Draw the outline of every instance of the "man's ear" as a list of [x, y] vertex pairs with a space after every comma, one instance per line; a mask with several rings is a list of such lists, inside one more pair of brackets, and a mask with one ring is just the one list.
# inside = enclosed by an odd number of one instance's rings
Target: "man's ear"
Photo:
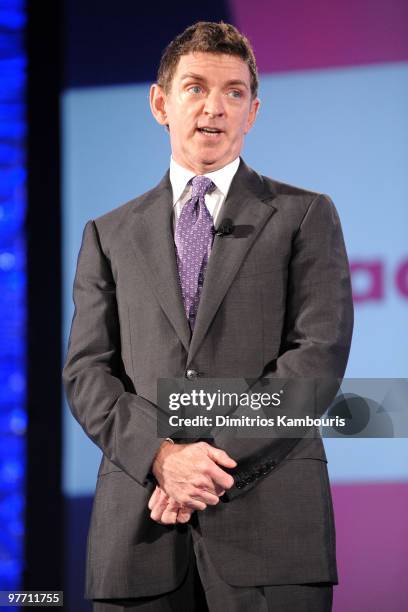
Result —
[[255, 98], [255, 99], [251, 101], [251, 104], [248, 118], [246, 127], [244, 133], [246, 134], [249, 132], [253, 125], [256, 119], [259, 108], [261, 103], [259, 99], [260, 98]]
[[167, 126], [168, 124], [167, 113], [166, 115], [165, 106], [166, 96], [161, 86], [156, 83], [151, 85], [149, 98], [151, 111], [156, 120], [159, 124]]

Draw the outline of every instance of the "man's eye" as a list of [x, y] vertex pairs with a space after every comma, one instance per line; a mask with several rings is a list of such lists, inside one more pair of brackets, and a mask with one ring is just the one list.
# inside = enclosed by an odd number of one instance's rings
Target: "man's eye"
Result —
[[201, 92], [202, 90], [200, 86], [196, 85], [188, 88], [188, 91], [192, 93], [197, 94]]
[[227, 93], [231, 97], [236, 98], [238, 99], [242, 97], [242, 92], [238, 90], [233, 90]]

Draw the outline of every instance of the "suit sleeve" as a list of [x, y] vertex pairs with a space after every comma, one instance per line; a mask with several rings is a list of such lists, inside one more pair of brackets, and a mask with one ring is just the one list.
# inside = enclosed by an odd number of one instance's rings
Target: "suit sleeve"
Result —
[[[349, 267], [340, 221], [335, 206], [327, 195], [318, 195], [311, 202], [294, 237], [288, 275], [285, 323], [279, 356], [273, 363], [267, 364], [262, 378], [277, 379], [289, 379], [295, 392], [297, 386], [302, 390], [301, 379], [313, 379], [321, 381], [318, 389], [320, 414], [324, 413], [334, 397], [338, 387], [337, 381], [343, 377], [347, 363], [353, 329], [353, 309]], [[230, 500], [254, 486], [275, 467], [279, 465], [295, 447], [299, 440], [291, 438], [255, 439], [231, 438], [225, 428], [214, 437], [215, 444], [229, 453], [238, 463], [234, 476], [236, 483], [248, 482], [240, 491], [236, 486], [227, 494]], [[308, 395], [304, 395], [306, 405]]]
[[157, 436], [156, 406], [139, 396], [127, 390], [121, 357], [120, 329], [116, 297], [116, 288], [109, 261], [102, 251], [94, 221], [89, 221], [86, 226], [79, 255], [73, 293], [75, 306], [66, 361], [63, 373], [63, 380], [69, 404], [74, 416], [91, 440], [98, 445], [106, 457], [140, 484], [146, 486], [150, 483], [149, 472], [154, 456], [163, 440]]

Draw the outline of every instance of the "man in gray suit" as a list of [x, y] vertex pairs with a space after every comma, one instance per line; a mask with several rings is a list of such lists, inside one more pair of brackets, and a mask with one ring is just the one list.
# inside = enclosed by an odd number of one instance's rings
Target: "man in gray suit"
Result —
[[206, 440], [173, 441], [157, 435], [157, 383], [159, 378], [212, 378], [281, 379], [343, 377], [351, 340], [353, 315], [348, 264], [339, 219], [330, 198], [259, 175], [240, 158], [244, 137], [254, 124], [259, 107], [256, 63], [249, 42], [232, 25], [201, 22], [187, 29], [169, 44], [162, 57], [157, 82], [151, 87], [150, 104], [155, 119], [169, 131], [172, 156], [169, 170], [156, 188], [86, 225], [74, 285], [75, 310], [63, 380], [73, 414], [102, 452], [88, 542], [86, 597], [94, 600], [94, 610], [199, 610], [317, 612], [331, 610], [332, 586], [337, 581], [334, 524], [324, 448], [320, 437], [297, 439], [234, 438], [225, 428]]

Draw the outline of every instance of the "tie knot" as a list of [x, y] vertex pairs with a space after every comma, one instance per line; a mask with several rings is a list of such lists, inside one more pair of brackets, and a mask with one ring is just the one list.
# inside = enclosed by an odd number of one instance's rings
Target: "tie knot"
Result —
[[191, 197], [193, 198], [195, 197], [204, 198], [205, 194], [209, 192], [213, 185], [213, 182], [208, 177], [199, 175], [194, 177], [191, 182], [192, 186], [192, 193]]

